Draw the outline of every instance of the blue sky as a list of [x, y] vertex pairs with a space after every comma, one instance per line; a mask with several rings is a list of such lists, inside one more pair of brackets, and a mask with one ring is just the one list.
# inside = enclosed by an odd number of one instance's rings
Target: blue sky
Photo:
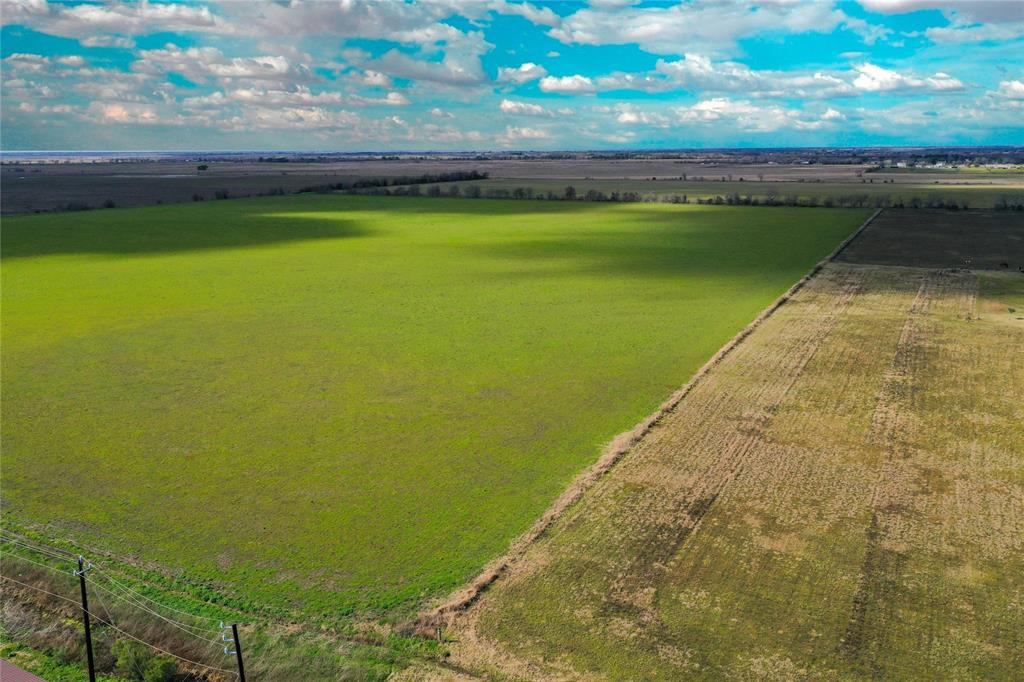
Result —
[[512, 0], [383, 0], [124, 2], [2, 0], [2, 146], [4, 150], [77, 149], [457, 150], [669, 148], [688, 147], [1024, 144], [1024, 3], [1019, 0], [814, 0], [735, 1], [731, 0], [535, 2]]

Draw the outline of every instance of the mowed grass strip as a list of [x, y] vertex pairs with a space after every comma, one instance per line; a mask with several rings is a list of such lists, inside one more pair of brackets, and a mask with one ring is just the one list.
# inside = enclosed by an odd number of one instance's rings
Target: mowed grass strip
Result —
[[400, 611], [463, 582], [526, 528], [608, 439], [648, 413], [734, 334], [862, 222], [867, 211], [397, 199], [378, 197], [302, 196], [6, 219], [3, 246], [3, 499], [8, 521], [47, 525], [50, 532], [122, 556], [153, 562], [191, 579], [207, 581], [261, 605], [319, 616]]

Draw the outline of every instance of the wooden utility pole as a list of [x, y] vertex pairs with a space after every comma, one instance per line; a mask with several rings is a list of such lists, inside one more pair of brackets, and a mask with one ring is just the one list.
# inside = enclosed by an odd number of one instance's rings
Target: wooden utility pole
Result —
[[84, 557], [80, 555], [78, 558], [78, 570], [74, 572], [80, 579], [80, 583], [81, 597], [88, 665], [88, 673], [90, 682], [96, 682], [94, 659], [91, 632], [90, 616], [88, 608], [87, 593], [85, 579], [86, 568]]
[[232, 624], [232, 633], [234, 641], [234, 645], [240, 682], [245, 682], [245, 677], [241, 646], [240, 643], [237, 624]]

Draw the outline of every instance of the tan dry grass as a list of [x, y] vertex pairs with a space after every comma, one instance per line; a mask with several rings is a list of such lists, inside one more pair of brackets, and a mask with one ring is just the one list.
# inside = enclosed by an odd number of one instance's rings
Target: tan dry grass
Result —
[[941, 672], [957, 678], [1005, 676], [1023, 663], [1024, 509], [1020, 447], [1024, 377], [1024, 325], [1012, 323], [1008, 305], [992, 305], [973, 272], [830, 264], [681, 397], [677, 407], [646, 427], [643, 439], [578, 503], [568, 508], [466, 617], [456, 623], [455, 661], [487, 675], [526, 679], [645, 679], [658, 676], [746, 679], [762, 673], [797, 678], [858, 679], [882, 676], [924, 680]]

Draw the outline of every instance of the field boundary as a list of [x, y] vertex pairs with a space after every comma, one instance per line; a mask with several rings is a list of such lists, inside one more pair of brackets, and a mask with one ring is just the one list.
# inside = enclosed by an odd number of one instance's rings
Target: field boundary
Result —
[[668, 414], [672, 412], [708, 373], [779, 308], [789, 300], [829, 263], [833, 260], [881, 214], [884, 209], [877, 209], [860, 226], [786, 291], [766, 307], [759, 315], [713, 355], [682, 387], [678, 389], [654, 412], [642, 420], [630, 430], [616, 436], [608, 443], [600, 457], [582, 472], [555, 500], [527, 532], [513, 540], [505, 554], [489, 563], [470, 583], [451, 594], [444, 602], [428, 611], [422, 612], [412, 626], [417, 633], [427, 636], [436, 636], [435, 628], [450, 626], [456, 616], [472, 607], [486, 590], [526, 553], [527, 549], [535, 542], [575, 503], [606, 474]]

